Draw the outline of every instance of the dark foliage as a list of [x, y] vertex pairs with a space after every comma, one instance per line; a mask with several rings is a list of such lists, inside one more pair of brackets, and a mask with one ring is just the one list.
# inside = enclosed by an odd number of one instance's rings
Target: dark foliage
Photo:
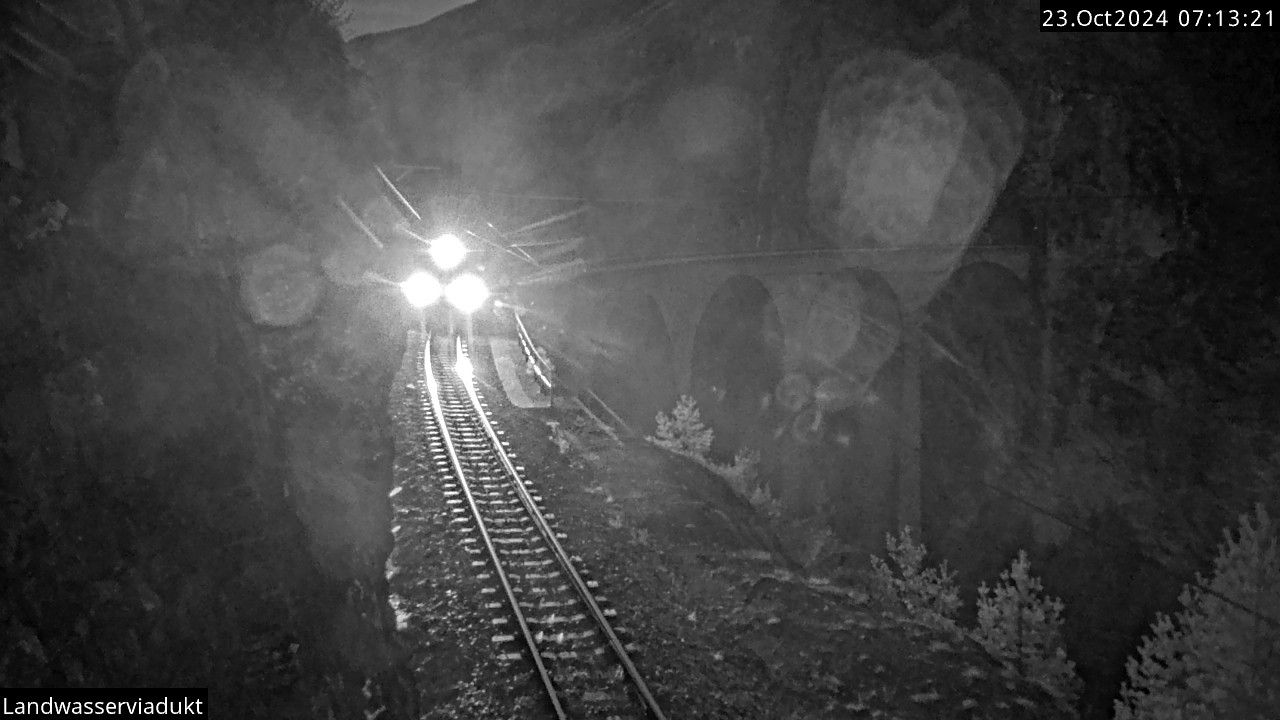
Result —
[[[263, 330], [241, 308], [237, 263], [252, 249], [283, 240], [318, 253], [344, 241], [315, 216], [339, 192], [358, 199], [358, 144], [343, 141], [358, 118], [332, 4], [307, 0], [153, 3], [125, 1], [57, 7], [29, 1], [9, 9], [23, 33], [42, 41], [27, 63], [9, 55], [2, 67], [9, 148], [0, 179], [5, 201], [0, 249], [0, 320], [6, 339], [0, 363], [0, 684], [23, 686], [212, 686], [220, 717], [352, 717], [385, 701], [365, 688], [396, 688], [382, 565], [390, 542], [383, 516], [390, 464], [386, 393], [397, 357], [398, 315], [361, 289], [329, 290], [313, 319], [296, 328]], [[265, 153], [256, 134], [283, 130], [291, 141], [317, 148], [314, 158]], [[275, 231], [244, 223], [246, 207], [278, 220]], [[368, 499], [350, 506], [315, 500], [338, 493]]]
[[[1274, 471], [1279, 328], [1274, 321], [1278, 300], [1275, 209], [1271, 197], [1280, 170], [1265, 130], [1278, 119], [1269, 76], [1277, 48], [1265, 39], [1144, 35], [1121, 43], [1092, 37], [1046, 44], [1020, 57], [1028, 61], [1033, 133], [1005, 198], [1028, 206], [1045, 258], [1035, 293], [1042, 300], [1044, 337], [1031, 339], [962, 308], [939, 325], [940, 337], [959, 365], [941, 359], [931, 387], [939, 409], [933, 428], [955, 427], [957, 438], [934, 435], [936, 480], [965, 501], [947, 506], [983, 508], [970, 514], [934, 513], [935, 528], [970, 538], [952, 558], [964, 577], [986, 577], [995, 561], [978, 548], [1000, 555], [1019, 545], [1037, 548], [1047, 587], [1067, 600], [1067, 639], [1087, 684], [1087, 712], [1105, 717], [1122, 677], [1122, 661], [1157, 609], [1169, 609], [1181, 584], [1209, 567], [1223, 528], [1259, 501], [1276, 506]], [[1029, 354], [1018, 383], [1022, 402], [985, 404], [964, 398], [997, 396], [1012, 375], [984, 360], [1007, 352]], [[1019, 444], [999, 446], [982, 437], [1011, 417], [1023, 417]], [[964, 338], [956, 329], [986, 322], [992, 331]]]

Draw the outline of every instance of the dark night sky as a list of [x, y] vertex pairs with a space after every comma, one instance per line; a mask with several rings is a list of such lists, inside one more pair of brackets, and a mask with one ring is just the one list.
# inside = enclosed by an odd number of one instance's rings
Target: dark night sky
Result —
[[374, 32], [380, 32], [423, 23], [438, 15], [463, 4], [467, 4], [471, 0], [346, 0], [345, 6], [350, 15], [350, 19], [343, 28], [344, 37], [348, 39], [356, 36]]

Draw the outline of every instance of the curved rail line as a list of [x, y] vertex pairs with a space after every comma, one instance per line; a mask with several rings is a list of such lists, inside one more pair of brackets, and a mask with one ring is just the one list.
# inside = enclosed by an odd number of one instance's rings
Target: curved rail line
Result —
[[[513, 310], [513, 316], [520, 345], [538, 381], [547, 392], [552, 392], [556, 389], [555, 375], [551, 362], [537, 348], [518, 311]], [[597, 394], [589, 388], [584, 388], [583, 392], [597, 407], [603, 414], [608, 416], [616, 426], [629, 436], [636, 434], [621, 416], [617, 413]], [[616, 440], [618, 439], [613, 429], [600, 415], [593, 411], [578, 396], [577, 401], [580, 408]]]
[[515, 322], [518, 340], [526, 357], [532, 366], [536, 377], [545, 390], [551, 391], [553, 387], [549, 371], [550, 363], [535, 346], [529, 333], [522, 319], [517, 311], [513, 310], [512, 314]]
[[[442, 354], [433, 353], [433, 338], [427, 335], [422, 353], [422, 370], [434, 420], [440, 440], [491, 567], [518, 630], [511, 635], [496, 635], [494, 641], [520, 641], [528, 652], [556, 718], [568, 719], [572, 707], [583, 706], [589, 716], [624, 717], [642, 708], [646, 717], [667, 719], [627, 653], [627, 648], [607, 618], [611, 614], [592, 590], [594, 582], [585, 579], [559, 541], [550, 513], [545, 513], [506, 450], [498, 432], [488, 418], [475, 385], [472, 366], [460, 337], [454, 343], [455, 366], [448, 368]], [[529, 612], [549, 610], [550, 615], [532, 616]]]

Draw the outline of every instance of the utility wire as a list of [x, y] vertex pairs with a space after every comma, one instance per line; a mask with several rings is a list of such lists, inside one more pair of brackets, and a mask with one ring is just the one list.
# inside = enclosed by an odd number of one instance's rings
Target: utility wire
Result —
[[[1133, 547], [1105, 541], [1095, 532], [1085, 527], [1073, 519], [1055, 511], [1048, 509], [1008, 489], [977, 478], [974, 482], [996, 493], [1009, 498], [1035, 512], [1050, 518], [1085, 536], [1085, 538], [1097, 546], [1107, 550], [1129, 553], [1133, 552]], [[1202, 591], [1219, 599], [1274, 628], [1280, 628], [1280, 619], [1273, 618], [1245, 605], [1234, 599], [1220, 593], [1205, 583], [1197, 582], [1196, 586]], [[1162, 572], [1170, 579], [1186, 583], [1184, 577], [1157, 560], [1142, 553], [1137, 553], [1136, 557], [1138, 561]]]
[[[467, 193], [480, 196], [545, 201], [585, 203], [596, 205], [637, 205], [707, 207], [735, 209], [745, 205], [759, 204], [762, 200], [770, 203], [770, 207], [809, 208], [808, 203], [787, 201], [776, 202], [753, 193], [743, 192], [731, 199], [721, 200], [704, 200], [670, 197], [594, 197], [582, 195], [527, 193], [493, 190], [471, 189]], [[1061, 194], [1030, 194], [1010, 193], [1004, 196], [1016, 200], [1023, 200], [1043, 204], [1062, 204], [1092, 202], [1114, 202], [1124, 200], [1190, 200], [1217, 199], [1272, 204], [1277, 203], [1277, 194], [1273, 191], [1250, 194], [1224, 192], [1206, 193], [1130, 193], [1108, 194], [1091, 193]]]

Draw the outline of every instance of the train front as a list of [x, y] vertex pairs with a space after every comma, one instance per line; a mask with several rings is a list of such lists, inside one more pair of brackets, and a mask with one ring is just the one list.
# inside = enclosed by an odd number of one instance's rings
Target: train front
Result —
[[499, 300], [492, 278], [486, 279], [489, 251], [485, 248], [472, 247], [455, 234], [446, 232], [430, 240], [424, 253], [415, 254], [414, 266], [399, 285], [407, 301], [421, 311], [425, 329], [440, 333], [487, 334], [494, 331], [495, 305]]

